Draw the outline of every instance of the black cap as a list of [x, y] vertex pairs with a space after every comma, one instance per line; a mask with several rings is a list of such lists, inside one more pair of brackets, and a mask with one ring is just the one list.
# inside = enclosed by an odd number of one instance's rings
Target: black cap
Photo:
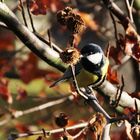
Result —
[[81, 53], [82, 55], [87, 54], [94, 54], [98, 52], [100, 53], [104, 53], [103, 52], [100, 46], [96, 44], [92, 43], [86, 45], [81, 49]]
[[81, 61], [80, 61], [84, 69], [88, 71], [89, 72], [96, 74], [99, 76], [101, 76], [101, 67], [104, 65], [103, 58], [102, 59], [100, 63], [101, 64], [95, 64], [88, 60], [87, 57], [92, 54], [100, 53], [103, 54], [103, 52], [100, 46], [96, 44], [92, 43], [85, 45], [81, 50], [81, 55], [82, 53], [83, 57], [81, 57]]

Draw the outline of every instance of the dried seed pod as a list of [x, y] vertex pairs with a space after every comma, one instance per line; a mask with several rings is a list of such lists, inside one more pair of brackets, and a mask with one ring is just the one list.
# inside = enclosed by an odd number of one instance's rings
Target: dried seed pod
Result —
[[62, 113], [60, 113], [58, 117], [57, 115], [55, 118], [55, 122], [57, 125], [57, 126], [61, 127], [65, 127], [68, 123], [68, 116], [66, 114]]
[[58, 12], [57, 13], [57, 20], [60, 24], [65, 25], [66, 25], [67, 22], [66, 17], [66, 13], [62, 10]]
[[80, 16], [79, 15], [72, 13], [74, 14], [70, 14], [72, 15], [68, 17], [70, 18], [67, 19], [67, 24], [66, 24], [68, 29], [74, 34], [80, 33], [82, 31], [84, 27], [84, 22]]
[[74, 65], [79, 61], [80, 57], [80, 53], [76, 48], [70, 47], [71, 48], [66, 48], [60, 55], [60, 57], [64, 63], [72, 65]]
[[84, 27], [84, 22], [80, 15], [77, 14], [73, 12], [72, 8], [68, 7], [67, 6], [64, 10], [58, 11], [57, 16], [57, 21], [62, 25], [66, 25], [69, 30], [74, 34], [80, 33], [82, 31]]
[[107, 123], [106, 119], [102, 113], [97, 112], [95, 115], [94, 114], [92, 118], [89, 122], [89, 129], [94, 132], [98, 134], [98, 135], [101, 134], [104, 127]]
[[68, 15], [71, 11], [72, 12], [73, 9], [70, 7], [66, 7], [63, 11]]

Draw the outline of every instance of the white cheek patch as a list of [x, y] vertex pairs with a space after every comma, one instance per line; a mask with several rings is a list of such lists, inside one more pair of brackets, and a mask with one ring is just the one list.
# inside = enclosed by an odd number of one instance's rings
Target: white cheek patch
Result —
[[96, 53], [94, 54], [89, 55], [88, 54], [87, 59], [94, 64], [97, 64], [101, 62], [103, 56], [102, 53]]

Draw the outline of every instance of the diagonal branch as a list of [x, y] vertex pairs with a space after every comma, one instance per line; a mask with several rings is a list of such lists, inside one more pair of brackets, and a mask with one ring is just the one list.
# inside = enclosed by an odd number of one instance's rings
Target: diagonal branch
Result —
[[[12, 12], [4, 3], [0, 2], [0, 21], [6, 24], [8, 28], [12, 30], [26, 46], [40, 58], [52, 66], [63, 72], [65, 71], [66, 67], [62, 62], [59, 57], [59, 54], [54, 50], [39, 40], [28, 28], [21, 24], [17, 18]], [[138, 107], [138, 111], [140, 111], [140, 101], [139, 99], [133, 98], [130, 96], [129, 96], [127, 92], [123, 91], [119, 103], [119, 107], [124, 108], [126, 107], [135, 108], [135, 99], [137, 100]], [[109, 82], [107, 81], [106, 81], [99, 87], [98, 91], [99, 89], [104, 95], [108, 96], [111, 100], [115, 100], [115, 99], [117, 92], [117, 88]], [[118, 10], [118, 13], [117, 15], [122, 15], [123, 18], [124, 16], [124, 14]], [[91, 107], [94, 103], [91, 99], [90, 101], [90, 105]], [[128, 18], [125, 17], [127, 22], [129, 21]], [[113, 13], [117, 12], [116, 8], [114, 11], [116, 11]], [[108, 2], [108, 0], [103, 0], [106, 1]], [[53, 42], [52, 45], [54, 45]], [[114, 7], [114, 4], [113, 5]], [[111, 9], [112, 11], [112, 8]]]
[[28, 30], [28, 28], [24, 26], [24, 25], [20, 23], [16, 16], [12, 12], [4, 3], [0, 2], [0, 21], [1, 21], [7, 25], [9, 29], [11, 29], [26, 46], [40, 58], [52, 66], [58, 69], [59, 70], [64, 72], [66, 67], [61, 61], [59, 57], [59, 54], [51, 48], [40, 41], [32, 32]]

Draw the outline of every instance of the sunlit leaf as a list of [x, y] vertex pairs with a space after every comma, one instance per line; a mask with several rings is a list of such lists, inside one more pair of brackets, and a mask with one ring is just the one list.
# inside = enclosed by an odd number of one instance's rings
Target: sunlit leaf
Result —
[[111, 67], [109, 67], [108, 70], [107, 76], [107, 80], [111, 82], [113, 84], [119, 84], [118, 75], [117, 71], [111, 69]]

